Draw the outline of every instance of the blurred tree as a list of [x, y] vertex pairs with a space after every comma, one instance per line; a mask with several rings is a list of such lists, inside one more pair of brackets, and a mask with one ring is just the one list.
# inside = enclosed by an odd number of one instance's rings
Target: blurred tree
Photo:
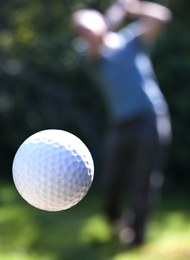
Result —
[[189, 151], [190, 137], [189, 131], [190, 121], [190, 104], [189, 100], [190, 94], [190, 75], [189, 71], [190, 63], [190, 36], [188, 30], [188, 25], [190, 20], [189, 13], [190, 2], [186, 0], [182, 1], [172, 0], [174, 1], [167, 1], [173, 13], [174, 17], [172, 22], [166, 32], [161, 38], [154, 53], [154, 63], [156, 67], [157, 75], [164, 93], [169, 103], [172, 118], [173, 132], [173, 140], [168, 168], [169, 173], [166, 176], [166, 182], [169, 187], [176, 190], [189, 190], [190, 174], [190, 155]]

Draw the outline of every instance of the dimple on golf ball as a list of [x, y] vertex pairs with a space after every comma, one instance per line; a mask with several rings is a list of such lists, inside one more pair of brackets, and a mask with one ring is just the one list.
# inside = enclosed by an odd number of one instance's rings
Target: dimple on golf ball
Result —
[[14, 182], [17, 189], [21, 196], [30, 204], [37, 208], [48, 211], [58, 211], [67, 209], [78, 203], [86, 194], [92, 183], [94, 175], [94, 166], [92, 157], [88, 149], [80, 139], [71, 133], [61, 130], [50, 130], [52, 129], [38, 132], [25, 140], [18, 149], [14, 157], [12, 169]]

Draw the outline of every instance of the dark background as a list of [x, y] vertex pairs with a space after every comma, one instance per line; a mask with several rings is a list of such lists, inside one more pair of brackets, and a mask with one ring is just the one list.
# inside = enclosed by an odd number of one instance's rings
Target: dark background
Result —
[[[11, 182], [12, 178], [11, 168], [14, 155], [22, 142], [30, 135], [41, 130], [51, 128], [57, 128], [72, 132], [84, 141], [91, 151], [97, 166], [99, 161], [99, 155], [102, 149], [103, 135], [106, 128], [106, 116], [103, 104], [98, 92], [90, 84], [85, 78], [80, 69], [79, 57], [74, 48], [75, 37], [70, 21], [70, 15], [79, 8], [92, 7], [104, 11], [112, 1], [106, 0], [28, 0], [1, 0], [0, 5], [0, 176], [1, 180]], [[189, 26], [190, 18], [189, 14], [190, 6], [190, 0], [161, 0], [156, 2], [166, 5], [172, 10], [174, 18], [172, 22], [161, 35], [152, 56], [156, 73], [162, 90], [169, 104], [172, 119], [173, 137], [168, 164], [166, 170], [164, 192], [169, 193], [189, 193], [190, 179], [190, 155], [189, 151], [190, 135], [189, 127], [190, 123], [190, 39]]]

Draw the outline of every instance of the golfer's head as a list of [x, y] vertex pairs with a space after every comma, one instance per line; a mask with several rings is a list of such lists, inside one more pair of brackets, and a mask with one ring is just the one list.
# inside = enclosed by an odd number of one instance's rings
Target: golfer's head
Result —
[[104, 16], [99, 12], [95, 10], [87, 9], [83, 9], [74, 13], [72, 17], [72, 20], [77, 33], [78, 34], [84, 37], [91, 43], [95, 43], [100, 40], [101, 37], [105, 34], [107, 30], [107, 25]]

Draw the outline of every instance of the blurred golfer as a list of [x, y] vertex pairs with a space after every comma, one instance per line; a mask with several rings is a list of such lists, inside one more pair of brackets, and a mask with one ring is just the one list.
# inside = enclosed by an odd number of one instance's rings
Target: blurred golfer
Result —
[[[105, 211], [109, 219], [114, 226], [120, 227], [118, 234], [123, 242], [139, 245], [143, 243], [145, 238], [145, 230], [146, 220], [151, 202], [151, 193], [152, 187], [157, 187], [161, 185], [163, 181], [161, 157], [163, 147], [166, 147], [171, 141], [171, 131], [170, 118], [166, 101], [158, 85], [150, 58], [150, 52], [156, 38], [163, 28], [171, 19], [172, 15], [169, 9], [161, 5], [149, 2], [134, 0], [118, 0], [106, 11], [104, 15], [95, 10], [87, 9], [79, 10], [73, 14], [72, 19], [76, 32], [87, 40], [88, 46], [84, 60], [85, 71], [88, 74], [92, 81], [96, 83], [102, 93], [108, 110], [110, 130], [108, 136], [107, 150], [105, 152], [105, 160], [103, 172], [103, 197], [105, 205]], [[122, 215], [122, 195], [124, 190], [130, 190], [131, 208], [133, 211], [133, 219], [125, 221], [123, 226]], [[127, 18], [134, 19], [135, 21], [116, 32], [115, 31], [122, 23]]]

